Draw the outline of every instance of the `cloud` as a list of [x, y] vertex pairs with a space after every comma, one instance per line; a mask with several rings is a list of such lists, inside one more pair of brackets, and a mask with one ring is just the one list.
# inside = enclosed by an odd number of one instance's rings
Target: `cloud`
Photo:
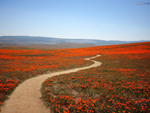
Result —
[[150, 2], [145, 2], [143, 3], [135, 3], [138, 5], [150, 5]]

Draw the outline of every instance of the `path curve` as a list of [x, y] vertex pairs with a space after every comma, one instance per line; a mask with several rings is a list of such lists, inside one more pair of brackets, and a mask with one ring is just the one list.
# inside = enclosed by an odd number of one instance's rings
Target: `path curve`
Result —
[[100, 66], [103, 63], [96, 61], [92, 60], [90, 60], [100, 56], [102, 55], [96, 55], [96, 56], [89, 58], [85, 58], [85, 60], [89, 60], [95, 63], [89, 66], [78, 68], [76, 68], [68, 70], [56, 72], [48, 74], [46, 74], [32, 78], [28, 79], [18, 86], [13, 92], [10, 96], [8, 100], [7, 99], [2, 107], [1, 112], [2, 113], [50, 113], [50, 110], [47, 108], [45, 106], [43, 102], [40, 98], [42, 95], [40, 90], [41, 88], [42, 82], [44, 82], [47, 78], [63, 74], [65, 74], [87, 69]]

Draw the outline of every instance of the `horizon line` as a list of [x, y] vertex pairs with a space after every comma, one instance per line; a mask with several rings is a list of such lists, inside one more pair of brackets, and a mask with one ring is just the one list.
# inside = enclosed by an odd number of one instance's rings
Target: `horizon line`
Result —
[[15, 36], [20, 37], [18, 36], [23, 37], [25, 36], [30, 37], [37, 37], [46, 38], [50, 38], [63, 39], [68, 39], [73, 40], [77, 39], [82, 40], [97, 40], [110, 41], [126, 41], [130, 42], [135, 41], [150, 41], [150, 40], [144, 40], [146, 39], [142, 40], [143, 39], [139, 40], [109, 40], [101, 39], [93, 38], [95, 39], [89, 38], [85, 39], [87, 38], [66, 38], [60, 37], [62, 38], [58, 37], [60, 38], [56, 37], [45, 36], [41, 36], [35, 35], [37, 36], [33, 35], [0, 35], [0, 37], [11, 36]]

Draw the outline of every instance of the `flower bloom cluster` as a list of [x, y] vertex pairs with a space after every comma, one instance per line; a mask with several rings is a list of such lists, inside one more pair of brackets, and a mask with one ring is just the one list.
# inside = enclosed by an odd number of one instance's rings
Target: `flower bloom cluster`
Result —
[[5, 98], [1, 98], [4, 96], [8, 94], [18, 85], [18, 81], [10, 79], [8, 79], [5, 77], [1, 76], [0, 79], [0, 96], [1, 94], [0, 99], [0, 105], [1, 103], [4, 99]]

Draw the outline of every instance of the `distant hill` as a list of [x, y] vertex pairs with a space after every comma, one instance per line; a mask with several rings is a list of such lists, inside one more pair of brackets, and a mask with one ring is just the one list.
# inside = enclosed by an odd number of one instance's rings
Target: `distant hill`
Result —
[[88, 47], [92, 46], [107, 45], [123, 44], [130, 43], [143, 42], [145, 41], [109, 41], [101, 40], [85, 39], [73, 39], [57, 38], [46, 37], [32, 36], [0, 36], [0, 44], [1, 46], [8, 45], [26, 45], [30, 44], [29, 45], [33, 44], [38, 45], [51, 45], [55, 46], [57, 45], [62, 46], [63, 44], [63, 48], [67, 43], [67, 48], [71, 47], [72, 49], [75, 45], [76, 49], [78, 47]]

